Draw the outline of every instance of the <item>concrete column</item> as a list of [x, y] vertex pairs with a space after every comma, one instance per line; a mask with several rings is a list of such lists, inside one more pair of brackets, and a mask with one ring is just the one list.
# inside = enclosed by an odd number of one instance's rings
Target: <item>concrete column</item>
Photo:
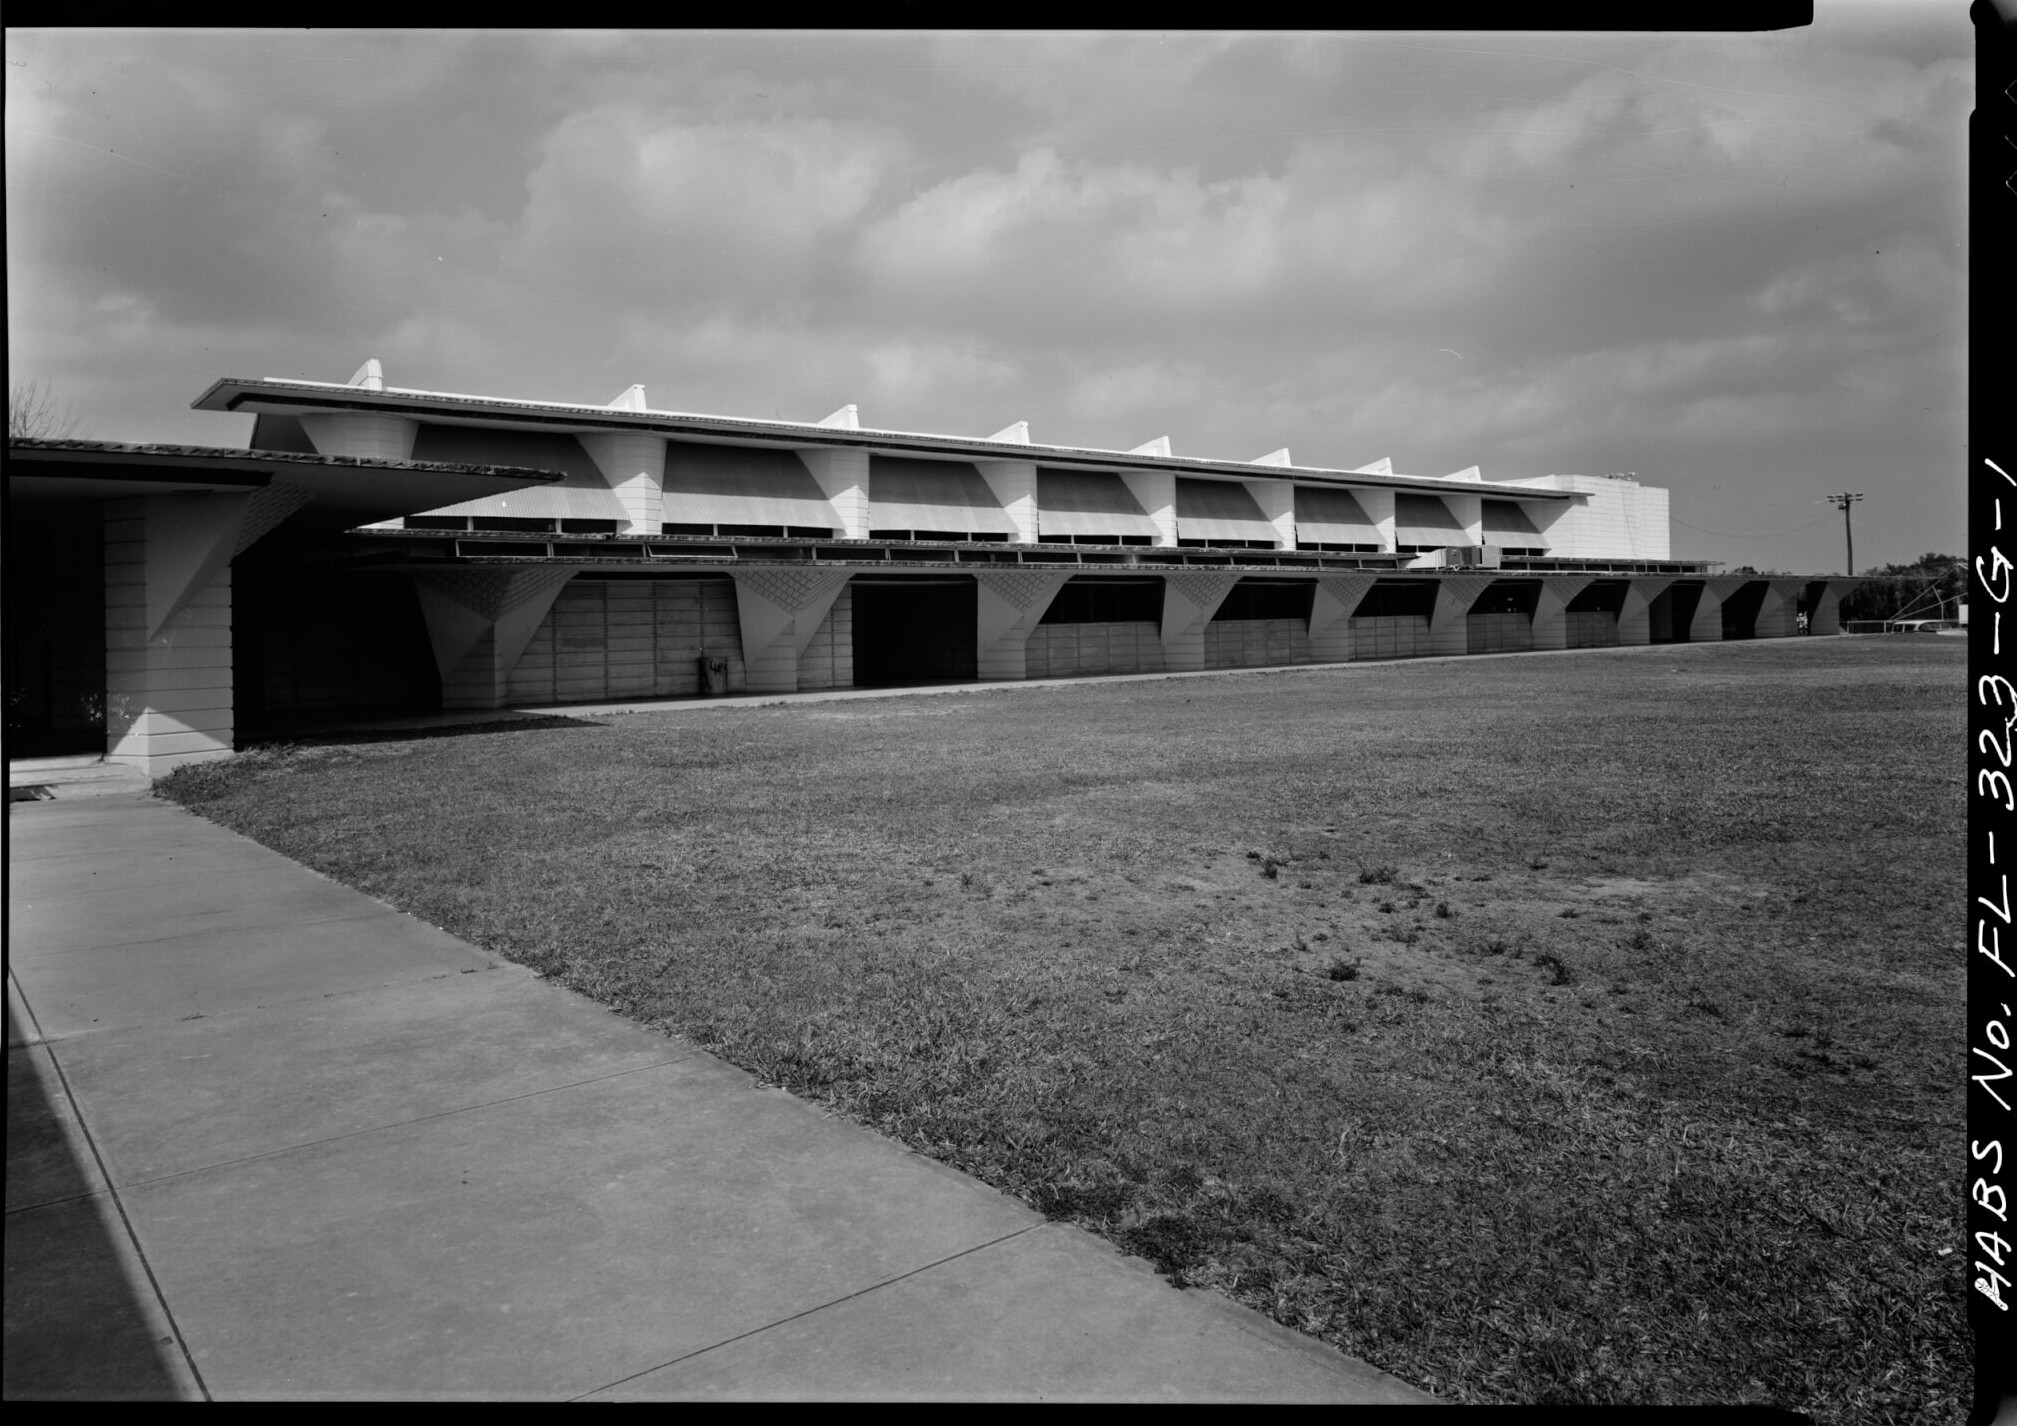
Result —
[[1719, 577], [1707, 580], [1688, 632], [1688, 639], [1690, 643], [1722, 642], [1722, 602], [1750, 580], [1745, 577]]
[[797, 692], [799, 660], [851, 575], [844, 569], [757, 568], [731, 571], [736, 587], [738, 617], [742, 639], [747, 692]]
[[1027, 641], [1053, 598], [1069, 577], [1069, 572], [1009, 571], [976, 571], [978, 590], [978, 622], [977, 635], [978, 677], [985, 681], [1021, 680], [1027, 677]]
[[1567, 648], [1566, 606], [1595, 580], [1595, 576], [1581, 575], [1544, 576], [1532, 623], [1532, 637], [1534, 650], [1559, 650]]
[[1839, 603], [1844, 593], [1854, 585], [1855, 581], [1827, 581], [1824, 585], [1814, 608], [1809, 611], [1808, 635], [1837, 635], [1841, 633]]
[[659, 536], [664, 518], [662, 489], [666, 455], [666, 439], [653, 433], [624, 431], [583, 434], [577, 438], [622, 503], [627, 517], [626, 535]]
[[1313, 659], [1318, 662], [1346, 662], [1354, 657], [1351, 616], [1378, 577], [1373, 574], [1321, 575], [1316, 582], [1308, 631]]
[[1460, 655], [1468, 652], [1468, 635], [1467, 616], [1471, 607], [1493, 581], [1487, 576], [1446, 576], [1438, 580], [1437, 597], [1430, 625], [1431, 653], [1438, 655]]
[[106, 685], [107, 703], [106, 758], [160, 777], [182, 763], [230, 756], [234, 745], [230, 560], [250, 494], [179, 494], [109, 501], [104, 506]]
[[1297, 544], [1294, 510], [1294, 484], [1289, 480], [1255, 479], [1242, 482], [1275, 531], [1276, 546], [1280, 549], [1293, 550]]
[[1198, 570], [1187, 570], [1165, 576], [1165, 596], [1160, 640], [1164, 648], [1166, 669], [1173, 672], [1203, 669], [1204, 665], [1204, 629], [1238, 579], [1237, 575]]
[[1675, 582], [1672, 578], [1631, 578], [1618, 618], [1618, 637], [1621, 646], [1646, 645], [1651, 643], [1649, 613], [1650, 605]]
[[1034, 461], [1010, 460], [983, 460], [973, 462], [976, 468], [1015, 526], [1015, 543], [1033, 544], [1038, 541], [1037, 467]]
[[415, 587], [441, 678], [444, 709], [504, 707], [510, 674], [562, 588], [578, 571], [578, 566], [540, 565], [512, 569], [497, 567], [455, 567], [415, 572]]
[[840, 522], [840, 538], [867, 539], [870, 526], [870, 455], [866, 450], [855, 448], [814, 448], [797, 450], [797, 454], [815, 480]]
[[1379, 532], [1379, 542], [1385, 551], [1392, 552], [1396, 545], [1396, 515], [1395, 492], [1384, 489], [1352, 488], [1351, 493], [1365, 511]]
[[300, 424], [319, 454], [404, 461], [411, 460], [418, 424], [414, 419], [376, 412], [342, 412], [301, 416]]
[[1156, 525], [1155, 544], [1160, 547], [1176, 547], [1178, 543], [1178, 527], [1175, 506], [1175, 474], [1170, 472], [1148, 471], [1123, 471], [1120, 479]]
[[1754, 622], [1754, 636], [1758, 638], [1772, 638], [1791, 637], [1798, 632], [1796, 619], [1797, 603], [1803, 581], [1770, 580]]

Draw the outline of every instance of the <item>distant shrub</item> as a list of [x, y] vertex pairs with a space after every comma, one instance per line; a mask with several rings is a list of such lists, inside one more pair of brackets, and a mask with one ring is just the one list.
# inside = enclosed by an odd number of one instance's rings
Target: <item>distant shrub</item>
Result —
[[1395, 883], [1398, 877], [1398, 868], [1390, 863], [1376, 866], [1361, 868], [1358, 875], [1359, 883], [1371, 885]]

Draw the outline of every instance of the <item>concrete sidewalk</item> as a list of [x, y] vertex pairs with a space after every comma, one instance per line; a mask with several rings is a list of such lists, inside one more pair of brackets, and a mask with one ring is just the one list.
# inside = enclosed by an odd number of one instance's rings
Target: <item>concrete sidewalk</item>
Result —
[[129, 794], [10, 804], [5, 1390], [6, 1398], [676, 1398], [1429, 1401], [1411, 1387], [1207, 1293], [1179, 1291], [1099, 1240], [751, 1078], [164, 802]]

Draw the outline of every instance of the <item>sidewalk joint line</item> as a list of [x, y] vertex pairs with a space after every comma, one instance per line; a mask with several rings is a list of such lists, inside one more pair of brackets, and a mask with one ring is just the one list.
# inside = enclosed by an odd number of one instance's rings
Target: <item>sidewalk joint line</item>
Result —
[[576, 1402], [686, 1361], [837, 1306], [959, 1259], [1009, 1241], [1049, 1225], [1051, 1220], [1046, 1219], [927, 1264], [728, 1338], [693, 1350], [567, 1399]]
[[140, 1242], [117, 1185], [112, 1177], [55, 1048], [51, 1045], [49, 1058], [81, 1136], [90, 1152], [105, 1189], [105, 1195], [116, 1211], [123, 1231], [185, 1364], [206, 1403], [215, 1399], [193, 1357], [180, 1326]]

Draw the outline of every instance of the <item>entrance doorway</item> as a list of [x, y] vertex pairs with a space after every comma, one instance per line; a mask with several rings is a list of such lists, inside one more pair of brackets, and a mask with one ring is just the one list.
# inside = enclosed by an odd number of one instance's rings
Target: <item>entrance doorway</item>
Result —
[[48, 757], [75, 754], [102, 755], [106, 749], [106, 668], [105, 575], [102, 509], [96, 502], [20, 500], [9, 512], [5, 553], [5, 732], [9, 757]]

